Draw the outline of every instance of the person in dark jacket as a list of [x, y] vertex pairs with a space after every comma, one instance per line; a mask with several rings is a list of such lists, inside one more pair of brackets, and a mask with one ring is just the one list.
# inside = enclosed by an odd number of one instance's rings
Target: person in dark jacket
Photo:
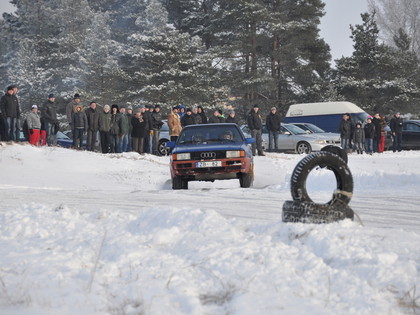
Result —
[[194, 125], [195, 123], [195, 117], [194, 117], [191, 109], [187, 107], [186, 112], [182, 118], [181, 119], [181, 123], [182, 127], [184, 127], [190, 125]]
[[127, 152], [128, 142], [128, 134], [130, 127], [130, 122], [126, 113], [126, 109], [124, 105], [123, 104], [120, 108], [120, 116], [118, 121], [120, 133], [119, 131], [119, 147], [118, 152], [120, 153]]
[[208, 123], [224, 123], [225, 121], [225, 119], [223, 115], [222, 116], [222, 111], [217, 109], [217, 110], [214, 111], [212, 116], [208, 119]]
[[20, 117], [20, 109], [18, 99], [15, 92], [15, 86], [8, 86], [7, 89], [6, 94], [1, 97], [0, 102], [0, 110], [3, 116], [3, 121], [5, 130], [4, 135], [7, 141], [17, 141], [16, 133], [18, 121]]
[[262, 121], [261, 117], [259, 113], [259, 105], [255, 104], [248, 114], [247, 120], [248, 128], [250, 129], [251, 137], [255, 138], [256, 142], [252, 144], [252, 152], [255, 157], [256, 154], [256, 150], [260, 156], [264, 156], [262, 145]]
[[208, 120], [203, 108], [200, 104], [198, 107], [197, 105], [197, 111], [201, 118], [201, 123], [203, 124], [207, 124], [208, 122]]
[[160, 136], [160, 130], [164, 123], [163, 124], [163, 119], [161, 111], [160, 105], [155, 105], [154, 110], [152, 114], [152, 128], [153, 132], [152, 139], [152, 154], [157, 155], [159, 155], [158, 149]]
[[129, 152], [133, 151], [132, 144], [132, 127], [131, 120], [134, 115], [133, 112], [133, 108], [130, 104], [129, 106], [127, 106], [126, 114], [129, 122], [128, 143], [127, 148], [127, 152]]
[[120, 140], [119, 134], [120, 136], [119, 124], [118, 122], [120, 117], [119, 112], [119, 107], [116, 103], [111, 106], [111, 124], [110, 133], [111, 137], [110, 150], [111, 153], [118, 153], [119, 147], [119, 138]]
[[372, 155], [373, 151], [374, 151], [373, 144], [373, 140], [375, 136], [375, 126], [372, 122], [372, 117], [368, 115], [366, 123], [364, 127], [365, 139], [365, 152], [368, 154]]
[[390, 123], [391, 133], [393, 137], [393, 152], [397, 152], [395, 151], [401, 152], [402, 150], [402, 138], [403, 120], [398, 111], [391, 120]]
[[100, 112], [99, 119], [99, 127], [100, 137], [101, 147], [102, 153], [110, 153], [111, 139], [111, 132], [110, 134], [111, 126], [111, 117], [110, 106], [108, 105], [104, 105], [103, 109], [104, 110]]
[[93, 101], [91, 102], [90, 102], [89, 106], [85, 111], [87, 118], [88, 125], [87, 134], [87, 142], [86, 144], [87, 150], [92, 151], [94, 150], [98, 132], [99, 130], [99, 119], [100, 111], [97, 107], [97, 103]]
[[138, 154], [143, 154], [144, 152], [144, 141], [145, 137], [149, 135], [149, 127], [147, 126], [147, 122], [144, 118], [141, 109], [137, 109], [135, 114], [132, 118], [131, 121], [132, 129], [133, 151], [140, 153]]
[[274, 153], [279, 151], [278, 144], [278, 137], [280, 133], [281, 122], [281, 118], [279, 114], [277, 112], [277, 108], [272, 106], [270, 114], [267, 115], [266, 120], [266, 124], [269, 134], [269, 150], [271, 153], [274, 149]]
[[363, 154], [364, 149], [365, 137], [364, 129], [362, 127], [362, 123], [360, 122], [358, 122], [354, 131], [353, 138], [354, 150], [356, 150], [358, 154]]
[[381, 133], [382, 125], [381, 117], [379, 113], [375, 113], [373, 118], [372, 121], [372, 122], [375, 127], [375, 132], [373, 140], [373, 152], [379, 152], [379, 145], [381, 137]]
[[195, 105], [192, 109], [192, 115], [194, 118], [194, 124], [202, 124], [202, 118], [200, 114], [198, 112], [198, 107], [196, 106]]
[[73, 147], [76, 149], [82, 149], [82, 146], [83, 136], [86, 132], [88, 127], [87, 118], [82, 106], [81, 105], [77, 105], [75, 109], [75, 112], [72, 117], [73, 137]]
[[48, 94], [48, 100], [42, 105], [41, 110], [41, 119], [44, 125], [45, 134], [48, 146], [57, 145], [56, 136], [56, 131], [58, 131], [59, 122], [58, 122], [56, 106], [55, 105], [55, 94]]
[[339, 129], [341, 140], [341, 147], [345, 150], [349, 150], [350, 148], [350, 141], [352, 138], [353, 129], [352, 124], [351, 117], [349, 113], [347, 113], [342, 116], [342, 120], [340, 122]]
[[228, 114], [228, 116], [225, 121], [227, 123], [234, 123], [238, 125], [239, 125], [239, 119], [238, 119], [234, 110], [230, 110]]
[[152, 151], [152, 142], [151, 138], [153, 121], [151, 114], [153, 110], [150, 110], [154, 107], [151, 105], [147, 105], [142, 107], [142, 111], [143, 119], [147, 122], [148, 134], [144, 139], [144, 152], [147, 153], [151, 153]]

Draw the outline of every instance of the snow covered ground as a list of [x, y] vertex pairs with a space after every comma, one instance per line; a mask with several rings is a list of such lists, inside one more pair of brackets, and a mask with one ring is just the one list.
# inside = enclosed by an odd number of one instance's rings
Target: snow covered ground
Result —
[[[256, 176], [253, 189], [241, 189], [238, 180], [190, 183], [189, 191], [172, 191], [167, 157], [141, 156], [134, 153], [107, 155], [56, 148], [36, 148], [22, 144], [3, 145], [0, 152], [0, 314], [358, 314], [420, 314], [420, 152], [383, 153], [370, 156], [349, 155], [349, 164], [355, 183], [354, 196], [350, 204], [359, 216], [360, 220], [321, 225], [281, 223], [282, 202], [290, 200], [289, 183], [291, 172], [302, 156], [287, 154], [268, 154], [264, 157], [256, 157]], [[335, 187], [335, 179], [330, 171], [320, 170], [311, 173], [308, 182], [310, 195], [318, 202], [328, 201]]]

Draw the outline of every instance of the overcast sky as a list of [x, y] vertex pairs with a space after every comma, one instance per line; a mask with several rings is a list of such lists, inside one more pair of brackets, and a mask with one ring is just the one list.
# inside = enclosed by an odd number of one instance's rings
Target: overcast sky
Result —
[[[321, 32], [320, 36], [330, 45], [333, 60], [340, 58], [343, 56], [350, 56], [353, 51], [353, 43], [350, 37], [351, 34], [349, 25], [361, 24], [362, 22], [360, 15], [362, 13], [367, 12], [367, 0], [323, 0], [326, 4], [325, 10], [326, 14], [321, 21]], [[10, 4], [8, 0], [0, 0], [0, 12], [11, 12], [14, 7]]]

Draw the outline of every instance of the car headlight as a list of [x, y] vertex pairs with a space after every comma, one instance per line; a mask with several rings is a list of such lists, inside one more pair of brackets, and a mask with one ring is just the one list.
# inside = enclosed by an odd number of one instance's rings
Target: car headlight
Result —
[[315, 140], [315, 143], [318, 144], [325, 144], [328, 142], [325, 140]]
[[180, 154], [175, 154], [176, 160], [190, 160], [191, 158], [191, 154], [189, 153], [178, 153]]
[[244, 151], [243, 151], [237, 150], [239, 151], [226, 151], [226, 158], [237, 158], [243, 156], [244, 156]]

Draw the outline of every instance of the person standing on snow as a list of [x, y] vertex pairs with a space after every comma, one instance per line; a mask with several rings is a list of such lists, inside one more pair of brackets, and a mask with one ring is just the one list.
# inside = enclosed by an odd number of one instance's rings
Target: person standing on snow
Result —
[[269, 132], [269, 151], [272, 152], [277, 152], [279, 151], [278, 144], [278, 137], [280, 132], [281, 122], [281, 118], [279, 114], [277, 112], [277, 108], [272, 106], [270, 114], [267, 115], [266, 120], [266, 125]]
[[395, 151], [401, 152], [402, 150], [402, 138], [403, 120], [398, 111], [391, 120], [390, 123], [391, 133], [393, 137], [393, 152], [397, 152]]
[[350, 142], [352, 138], [353, 128], [350, 114], [348, 113], [347, 113], [342, 116], [342, 120], [340, 122], [339, 129], [341, 140], [341, 146], [343, 150], [349, 150], [350, 148]]
[[58, 121], [56, 108], [55, 103], [55, 94], [48, 94], [48, 100], [42, 105], [41, 112], [41, 118], [44, 124], [45, 134], [48, 146], [56, 145], [57, 143], [56, 138], [56, 134], [58, 130]]
[[252, 144], [252, 152], [254, 156], [256, 155], [256, 151], [257, 151], [259, 156], [264, 156], [262, 145], [262, 121], [261, 117], [259, 113], [259, 105], [257, 104], [256, 103], [250, 111], [247, 118], [248, 128], [250, 129], [251, 137], [255, 138], [257, 142]]
[[29, 142], [30, 144], [35, 146], [39, 146], [40, 142], [40, 136], [41, 122], [40, 118], [38, 114], [38, 106], [36, 105], [32, 105], [31, 110], [31, 112], [27, 115], [26, 120], [29, 136]]

